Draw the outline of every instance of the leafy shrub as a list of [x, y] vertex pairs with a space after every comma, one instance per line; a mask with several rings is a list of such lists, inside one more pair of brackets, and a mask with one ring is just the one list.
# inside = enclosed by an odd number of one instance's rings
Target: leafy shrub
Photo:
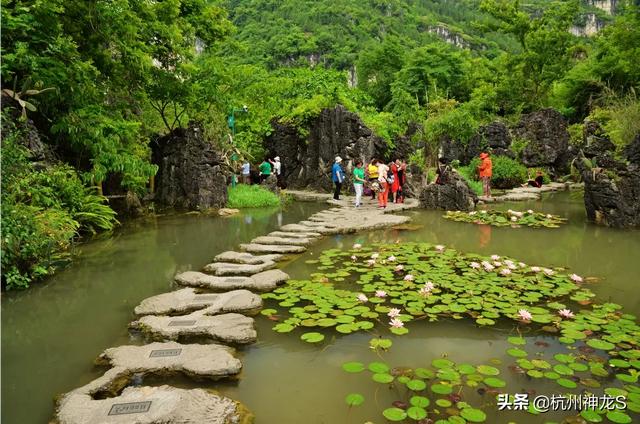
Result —
[[85, 232], [94, 233], [99, 230], [111, 230], [116, 223], [114, 211], [105, 204], [105, 198], [92, 193], [89, 188], [84, 186], [76, 172], [68, 165], [58, 165], [38, 171], [27, 161], [27, 151], [17, 142], [21, 134], [11, 127], [6, 133], [2, 146], [2, 238], [1, 242], [3, 275], [2, 280], [7, 289], [26, 288], [32, 281], [52, 273], [59, 264], [69, 259], [68, 248], [79, 233]]
[[478, 195], [483, 195], [483, 190], [482, 183], [477, 180], [477, 172], [476, 168], [472, 168], [472, 165], [469, 165], [457, 168], [459, 173], [465, 180], [469, 185], [474, 192]]
[[[516, 160], [510, 158], [506, 156], [492, 156], [492, 177], [491, 181], [492, 187], [497, 188], [507, 189], [515, 187], [527, 181], [527, 168]], [[477, 168], [480, 162], [479, 158], [474, 158], [470, 163], [467, 168], [471, 168], [467, 172], [472, 173], [473, 178], [477, 180], [478, 176]]]
[[280, 205], [280, 198], [272, 192], [258, 185], [248, 185], [242, 184], [235, 187], [230, 187], [228, 191], [228, 199], [227, 206], [231, 208], [248, 208], [261, 207], [276, 206]]

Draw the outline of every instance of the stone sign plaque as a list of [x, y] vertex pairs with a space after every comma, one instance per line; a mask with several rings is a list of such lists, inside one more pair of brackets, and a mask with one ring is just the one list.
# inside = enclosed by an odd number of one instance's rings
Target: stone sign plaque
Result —
[[168, 326], [191, 326], [195, 324], [196, 322], [196, 320], [175, 320], [169, 322]]
[[144, 413], [149, 411], [152, 401], [144, 401], [140, 402], [136, 402], [116, 404], [112, 405], [108, 415], [120, 415], [140, 413]]
[[176, 349], [165, 349], [153, 350], [151, 351], [149, 356], [150, 358], [169, 357], [173, 357], [181, 355], [182, 350], [183, 349], [180, 348]]

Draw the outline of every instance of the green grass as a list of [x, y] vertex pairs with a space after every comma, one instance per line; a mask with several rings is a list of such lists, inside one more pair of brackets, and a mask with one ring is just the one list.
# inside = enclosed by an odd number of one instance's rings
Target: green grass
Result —
[[457, 170], [459, 173], [466, 181], [474, 192], [479, 196], [483, 196], [483, 191], [482, 182], [475, 180], [474, 172], [474, 168], [470, 166], [465, 166], [457, 168]]
[[251, 208], [260, 207], [277, 206], [281, 204], [281, 200], [277, 195], [266, 189], [265, 189], [258, 185], [246, 185], [242, 184], [235, 187], [229, 187], [228, 192], [228, 199], [227, 206], [230, 208]]

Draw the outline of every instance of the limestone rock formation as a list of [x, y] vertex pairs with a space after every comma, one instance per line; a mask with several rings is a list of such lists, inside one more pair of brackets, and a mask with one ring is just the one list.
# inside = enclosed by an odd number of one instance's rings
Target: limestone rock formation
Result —
[[485, 125], [481, 126], [468, 142], [462, 164], [467, 164], [473, 159], [479, 156], [482, 151], [489, 150], [493, 156], [507, 156], [513, 158], [515, 157], [514, 153], [509, 149], [512, 139], [508, 127], [503, 123], [499, 121], [495, 121]]
[[476, 195], [465, 180], [454, 170], [450, 170], [443, 174], [441, 178], [442, 184], [436, 184], [434, 183], [423, 186], [419, 194], [420, 206], [427, 209], [460, 210], [465, 211], [473, 210], [478, 199]]
[[[349, 111], [344, 107], [339, 105], [332, 109], [326, 109], [309, 122], [307, 138], [301, 137], [296, 128], [276, 122], [271, 123], [275, 131], [265, 140], [265, 145], [269, 146], [270, 156], [280, 156], [283, 167], [282, 171], [288, 187], [295, 188], [308, 187], [321, 190], [330, 190], [332, 186], [331, 175], [331, 167], [337, 154], [343, 158], [343, 167], [348, 167], [354, 159], [366, 160], [375, 156], [379, 156], [386, 150], [386, 144], [383, 139], [375, 135], [362, 121], [356, 114]], [[349, 188], [350, 184], [345, 183], [345, 189]]]
[[521, 162], [528, 167], [550, 167], [558, 174], [567, 173], [569, 160], [568, 154], [569, 138], [566, 120], [557, 110], [546, 108], [523, 116], [514, 131], [517, 136], [528, 141], [522, 152]]
[[227, 201], [227, 179], [222, 156], [209, 141], [205, 139], [202, 128], [192, 123], [186, 128], [178, 128], [171, 133], [156, 140], [151, 143], [152, 153], [152, 162], [158, 166], [158, 172], [155, 178], [155, 201], [164, 206], [182, 209], [203, 209], [224, 207]]
[[599, 224], [621, 228], [636, 227], [640, 226], [640, 133], [623, 151], [629, 163], [626, 167], [612, 159], [608, 167], [603, 167], [602, 160], [598, 161], [598, 167], [592, 167], [590, 162], [581, 152], [576, 161], [576, 165], [581, 172], [585, 185], [584, 201], [587, 215], [590, 220]]

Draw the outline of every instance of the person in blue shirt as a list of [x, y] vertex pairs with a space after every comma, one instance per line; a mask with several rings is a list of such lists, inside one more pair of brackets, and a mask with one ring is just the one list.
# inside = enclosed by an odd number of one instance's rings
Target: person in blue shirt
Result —
[[332, 179], [335, 185], [334, 198], [336, 200], [340, 200], [339, 198], [342, 185], [345, 179], [345, 175], [343, 170], [340, 164], [342, 162], [342, 158], [338, 155], [335, 159], [335, 162], [332, 167]]

